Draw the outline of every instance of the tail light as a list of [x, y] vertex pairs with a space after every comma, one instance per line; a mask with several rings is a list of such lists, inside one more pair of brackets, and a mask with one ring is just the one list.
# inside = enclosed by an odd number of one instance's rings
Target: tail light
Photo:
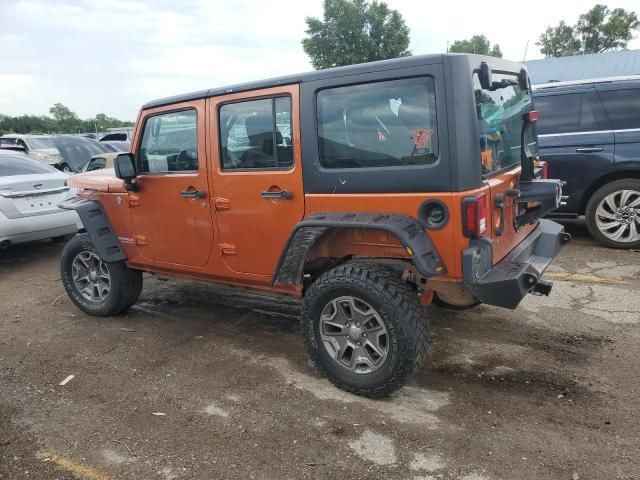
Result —
[[483, 193], [476, 196], [470, 197], [465, 197], [463, 200], [463, 228], [465, 236], [474, 238], [479, 237], [486, 233], [487, 229], [488, 202], [486, 193]]

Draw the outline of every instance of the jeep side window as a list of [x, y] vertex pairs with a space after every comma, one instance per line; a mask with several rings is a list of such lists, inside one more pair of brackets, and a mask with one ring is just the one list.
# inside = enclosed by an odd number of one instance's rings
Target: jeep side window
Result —
[[197, 113], [194, 109], [150, 116], [146, 119], [138, 156], [140, 172], [145, 173], [162, 173], [198, 170], [197, 125]]
[[220, 107], [219, 112], [220, 143], [221, 151], [221, 166], [223, 170], [244, 169], [290, 169], [293, 165], [293, 156], [291, 114], [291, 97], [277, 97], [264, 99], [225, 104]]
[[380, 167], [406, 165], [422, 165], [435, 162], [438, 157], [438, 145], [434, 80], [430, 77], [422, 77], [378, 82], [325, 89], [317, 93], [317, 115], [320, 164], [326, 168], [347, 168]]
[[634, 89], [601, 91], [600, 96], [605, 106], [608, 116], [611, 121], [613, 129], [617, 130], [634, 129], [640, 128], [640, 88]]
[[595, 92], [542, 96], [535, 98], [536, 109], [540, 111], [540, 120], [537, 127], [539, 135], [595, 131], [608, 129], [605, 115], [599, 99]]

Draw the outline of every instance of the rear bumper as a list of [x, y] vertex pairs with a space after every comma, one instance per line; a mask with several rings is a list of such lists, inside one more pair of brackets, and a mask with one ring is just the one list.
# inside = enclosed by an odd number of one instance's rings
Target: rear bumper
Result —
[[498, 263], [492, 266], [492, 258], [491, 241], [483, 238], [470, 241], [470, 247], [463, 252], [463, 267], [465, 284], [482, 303], [511, 309], [515, 309], [527, 293], [531, 293], [549, 295], [552, 284], [541, 279], [543, 273], [564, 244], [572, 238], [564, 231], [564, 227], [550, 220], [543, 219], [532, 233]]
[[40, 240], [60, 236], [74, 234], [83, 226], [76, 212], [61, 210], [59, 212], [16, 218], [8, 218], [0, 212], [0, 242], [4, 241], [8, 241], [14, 244]]

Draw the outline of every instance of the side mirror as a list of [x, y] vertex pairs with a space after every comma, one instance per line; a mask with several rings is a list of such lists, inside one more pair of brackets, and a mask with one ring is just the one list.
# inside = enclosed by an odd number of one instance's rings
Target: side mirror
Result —
[[481, 87], [485, 90], [492, 90], [493, 85], [492, 78], [492, 71], [486, 62], [481, 62], [480, 69], [478, 75]]
[[138, 189], [138, 185], [132, 181], [137, 175], [135, 166], [134, 155], [131, 153], [123, 153], [117, 155], [114, 164], [115, 173], [118, 178], [123, 179], [127, 190], [136, 192]]
[[518, 75], [518, 81], [519, 87], [522, 91], [527, 92], [529, 88], [529, 85], [527, 72], [525, 69], [521, 69]]

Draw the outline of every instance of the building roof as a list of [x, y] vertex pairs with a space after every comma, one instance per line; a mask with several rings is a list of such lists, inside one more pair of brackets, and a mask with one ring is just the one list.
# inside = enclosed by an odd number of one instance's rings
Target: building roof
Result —
[[627, 50], [595, 54], [581, 55], [534, 60], [525, 62], [533, 85], [557, 81], [564, 81], [583, 80], [597, 78], [640, 75], [640, 49], [636, 50]]

